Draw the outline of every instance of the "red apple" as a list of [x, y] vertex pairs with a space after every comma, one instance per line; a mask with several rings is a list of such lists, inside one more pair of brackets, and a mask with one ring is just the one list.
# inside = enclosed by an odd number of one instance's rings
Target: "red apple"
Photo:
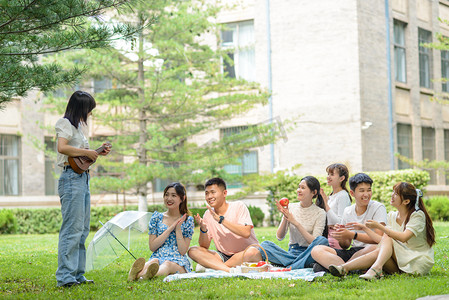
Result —
[[266, 262], [264, 261], [259, 261], [256, 266], [256, 267], [260, 267], [266, 264]]
[[279, 204], [284, 207], [287, 207], [289, 203], [289, 200], [286, 198], [282, 198], [281, 200], [280, 198]]

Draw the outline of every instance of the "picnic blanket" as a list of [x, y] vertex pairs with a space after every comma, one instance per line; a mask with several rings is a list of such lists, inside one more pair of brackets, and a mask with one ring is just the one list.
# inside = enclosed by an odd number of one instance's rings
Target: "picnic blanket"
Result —
[[314, 273], [311, 268], [307, 268], [303, 269], [299, 269], [293, 270], [286, 272], [268, 272], [246, 273], [230, 273], [222, 271], [213, 270], [202, 273], [198, 273], [194, 272], [179, 274], [175, 274], [165, 277], [164, 282], [169, 282], [177, 280], [185, 279], [198, 278], [225, 278], [236, 277], [254, 279], [279, 279], [300, 280], [313, 281], [314, 278], [323, 276], [325, 272], [320, 272]]

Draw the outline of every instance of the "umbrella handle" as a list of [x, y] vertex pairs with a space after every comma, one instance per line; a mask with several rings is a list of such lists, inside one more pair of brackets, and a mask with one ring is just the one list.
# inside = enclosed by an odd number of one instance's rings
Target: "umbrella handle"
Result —
[[113, 238], [119, 242], [122, 247], [135, 259], [137, 259], [122, 243], [104, 224], [100, 221], [99, 222], [103, 227], [104, 228], [110, 233]]

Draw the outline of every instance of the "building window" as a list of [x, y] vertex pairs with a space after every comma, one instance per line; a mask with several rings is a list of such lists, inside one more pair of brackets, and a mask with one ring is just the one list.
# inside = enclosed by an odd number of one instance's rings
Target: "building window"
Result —
[[58, 193], [57, 189], [58, 185], [58, 178], [62, 169], [58, 168], [55, 157], [50, 154], [52, 153], [56, 153], [57, 149], [56, 148], [56, 143], [52, 137], [45, 137], [45, 195], [57, 195]]
[[445, 50], [442, 50], [441, 53], [441, 68], [442, 74], [441, 74], [443, 82], [442, 83], [442, 91], [445, 92], [449, 92], [449, 82], [445, 82], [445, 80], [449, 80], [449, 51]]
[[20, 137], [12, 135], [0, 135], [0, 195], [19, 195], [20, 177], [20, 147], [21, 143], [20, 141]]
[[223, 70], [230, 78], [243, 79], [250, 81], [255, 81], [255, 49], [254, 26], [254, 21], [246, 21], [244, 22], [231, 23], [225, 24], [225, 28], [221, 32], [221, 44], [228, 54], [229, 61], [224, 58], [223, 65]]
[[[444, 157], [446, 161], [449, 161], [449, 130], [444, 130]], [[449, 173], [447, 169], [446, 172], [446, 185], [449, 185]]]
[[[224, 166], [224, 170], [229, 174], [234, 175], [238, 175], [242, 176], [250, 174], [258, 173], [258, 151], [251, 151], [244, 154], [240, 157], [238, 159], [239, 164], [229, 164]], [[221, 129], [221, 136], [224, 137], [238, 134], [243, 131], [249, 129], [249, 126], [238, 126], [234, 127], [225, 128]], [[235, 188], [242, 187], [242, 184], [238, 182], [234, 183], [229, 183], [229, 188]]]
[[[397, 124], [397, 150], [399, 154], [408, 158], [413, 158], [412, 137], [412, 132], [411, 125], [407, 124]], [[400, 160], [398, 160], [398, 169], [404, 169], [411, 168], [409, 164]]]
[[[422, 127], [422, 143], [423, 155], [423, 159], [428, 159], [426, 160], [432, 161], [436, 159], [435, 137], [435, 131], [433, 128], [427, 127]], [[429, 169], [430, 179], [429, 185], [430, 184], [436, 184], [436, 170], [432, 169]]]
[[423, 46], [422, 44], [428, 43], [432, 43], [432, 37], [431, 32], [420, 28], [418, 28], [419, 53], [419, 61], [420, 83], [420, 87], [431, 88], [431, 81], [432, 59], [432, 53], [431, 49]]
[[400, 21], [394, 20], [394, 49], [395, 71], [395, 80], [399, 82], [407, 82], [406, 73], [406, 60], [405, 37], [405, 30], [406, 24]]

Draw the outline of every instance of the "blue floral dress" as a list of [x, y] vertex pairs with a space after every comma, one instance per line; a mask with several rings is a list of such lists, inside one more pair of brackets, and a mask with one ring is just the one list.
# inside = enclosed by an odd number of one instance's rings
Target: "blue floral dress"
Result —
[[[173, 230], [163, 244], [151, 255], [150, 259], [157, 258], [161, 264], [167, 260], [174, 262], [181, 266], [185, 268], [186, 272], [191, 272], [191, 266], [186, 254], [182, 256], [179, 252], [176, 239], [176, 234], [175, 230]], [[163, 223], [163, 214], [156, 211], [152, 215], [149, 224], [149, 235], [154, 235], [159, 236], [169, 227]], [[194, 220], [192, 216], [189, 216], [186, 221], [182, 223], [181, 230], [183, 237], [191, 239], [193, 235], [194, 231]]]

